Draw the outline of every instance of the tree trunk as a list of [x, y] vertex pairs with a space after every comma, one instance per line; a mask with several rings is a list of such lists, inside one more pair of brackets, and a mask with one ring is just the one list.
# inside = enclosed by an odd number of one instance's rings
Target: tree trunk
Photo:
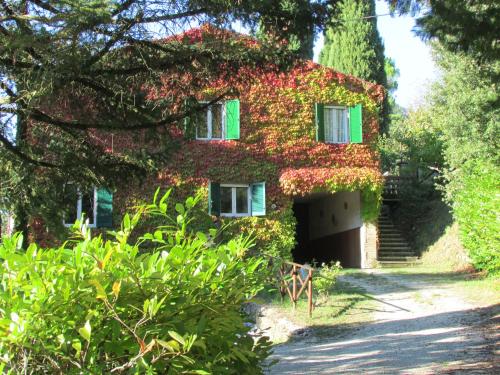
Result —
[[23, 245], [26, 245], [28, 240], [29, 230], [28, 225], [29, 219], [28, 214], [24, 208], [25, 207], [19, 206], [17, 206], [15, 214], [16, 220], [14, 228], [15, 228], [14, 232], [21, 232], [23, 236]]

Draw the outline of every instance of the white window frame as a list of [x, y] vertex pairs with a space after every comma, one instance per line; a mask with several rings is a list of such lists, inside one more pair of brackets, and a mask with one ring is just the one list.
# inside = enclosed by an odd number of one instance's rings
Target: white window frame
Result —
[[[97, 226], [97, 188], [93, 186], [93, 223], [88, 225], [89, 228], [96, 228]], [[77, 193], [78, 195], [76, 203], [77, 211], [76, 220], [81, 220], [82, 214], [82, 196], [81, 191], [79, 186], [77, 189]], [[66, 227], [71, 227], [75, 224], [73, 223], [67, 223], [63, 217], [63, 225]]]
[[344, 142], [337, 142], [329, 140], [326, 139], [326, 127], [330, 125], [325, 122], [325, 143], [336, 144], [349, 144], [350, 142], [350, 120], [348, 107], [343, 106], [325, 105], [324, 108], [324, 119], [326, 118], [325, 114], [327, 109], [332, 109], [343, 110], [345, 114], [346, 134], [346, 139], [348, 139]]
[[[231, 193], [232, 191], [231, 198], [232, 208], [231, 213], [226, 213], [222, 212], [222, 207], [221, 209], [220, 216], [231, 217], [242, 217], [251, 216], [251, 189], [249, 184], [220, 184], [220, 187], [232, 188]], [[247, 188], [247, 194], [248, 204], [247, 202], [248, 211], [245, 213], [236, 213], [236, 188], [240, 187], [239, 188], [243, 187]]]
[[[198, 129], [196, 126], [196, 140], [224, 140], [226, 136], [226, 107], [224, 102], [217, 102], [213, 103], [205, 109], [207, 116], [206, 115], [207, 127], [207, 137], [205, 138], [198, 136]], [[222, 115], [222, 133], [220, 138], [216, 138], [212, 136], [212, 105], [222, 105], [221, 117]], [[209, 102], [200, 102], [200, 104], [206, 104]]]

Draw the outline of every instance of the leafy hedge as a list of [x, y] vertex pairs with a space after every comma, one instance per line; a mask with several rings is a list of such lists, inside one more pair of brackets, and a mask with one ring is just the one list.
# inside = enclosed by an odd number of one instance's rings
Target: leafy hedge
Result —
[[[226, 374], [262, 372], [261, 361], [270, 353], [267, 339], [255, 340], [250, 336], [241, 305], [261, 290], [265, 275], [264, 260], [254, 257], [244, 257], [251, 245], [248, 237], [238, 237], [223, 244], [215, 245], [211, 239], [216, 237], [216, 230], [210, 230], [210, 235], [190, 232], [192, 211], [199, 198], [188, 198], [184, 204], [175, 204], [176, 217], [168, 216], [168, 193], [160, 199], [155, 195], [154, 203], [140, 208], [134, 216], [124, 215], [120, 231], [109, 233], [108, 238], [92, 237], [87, 226], [75, 227], [74, 237], [59, 248], [45, 249], [31, 244], [27, 250], [21, 249], [22, 238], [19, 234], [4, 240], [0, 247], [1, 268], [0, 303], [0, 353], [3, 369], [18, 373], [155, 373]], [[152, 216], [163, 219], [163, 224], [151, 232], [142, 234], [137, 242], [131, 244], [130, 235], [139, 223]]]
[[472, 261], [476, 268], [487, 271], [492, 274], [500, 274], [500, 237], [499, 232], [500, 222], [499, 218], [500, 206], [499, 190], [500, 186], [500, 169], [487, 161], [469, 162], [462, 167], [468, 172], [463, 174], [463, 187], [456, 193], [453, 207], [455, 216], [459, 224], [460, 234], [463, 245], [467, 248]]

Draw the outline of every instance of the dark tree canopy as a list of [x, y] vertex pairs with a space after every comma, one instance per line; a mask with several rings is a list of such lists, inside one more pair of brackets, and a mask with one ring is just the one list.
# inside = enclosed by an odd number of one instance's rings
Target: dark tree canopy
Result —
[[[261, 14], [273, 21], [274, 7], [268, 7], [266, 1], [189, 1], [97, 0], [93, 1], [73, 0], [57, 3], [36, 0], [0, 1], [0, 85], [2, 125], [1, 140], [4, 147], [25, 160], [41, 166], [49, 167], [61, 163], [45, 160], [42, 155], [35, 155], [19, 150], [21, 145], [10, 142], [5, 131], [9, 115], [15, 115], [23, 121], [34, 120], [77, 135], [90, 129], [103, 129], [117, 131], [152, 128], [169, 124], [179, 119], [180, 113], [170, 113], [154, 118], [145, 101], [137, 100], [137, 93], [130, 89], [155, 80], [162, 73], [168, 69], [191, 71], [197, 76], [206, 76], [220, 68], [220, 64], [263, 64], [282, 56], [282, 50], [268, 49], [253, 53], [239, 49], [223, 49], [214, 44], [190, 46], [181, 43], [159, 44], [153, 39], [164, 38], [205, 22], [209, 22], [228, 27], [236, 18], [251, 24]], [[84, 92], [99, 97], [108, 112], [108, 116], [90, 121], [69, 121], [43, 109], [46, 99], [63, 91], [80, 94]], [[126, 47], [128, 52], [125, 58], [115, 52]]]
[[[271, 36], [262, 39], [261, 48], [247, 48], [234, 42], [225, 47], [225, 42], [213, 39], [192, 44], [177, 40], [173, 36], [206, 23], [228, 29], [237, 20], [250, 27], [265, 19], [269, 25], [291, 25], [298, 14], [283, 11], [267, 0], [69, 0], [62, 2], [39, 0], [0, 0], [0, 175], [0, 195], [26, 212], [43, 210], [58, 193], [55, 188], [70, 180], [81, 185], [106, 184], [112, 187], [119, 182], [147, 173], [166, 157], [169, 146], [168, 133], [163, 130], [199, 108], [195, 106], [181, 107], [168, 100], [150, 101], [142, 88], [155, 86], [168, 71], [182, 72], [191, 78], [185, 85], [192, 88], [207, 82], [224, 67], [229, 70], [244, 66], [269, 66], [286, 67], [291, 61], [294, 44], [280, 43], [288, 35], [286, 28], [273, 28]], [[128, 154], [109, 153], [94, 139], [95, 132], [121, 133], [138, 131], [155, 133], [152, 138], [164, 137], [163, 148]], [[312, 30], [312, 16], [302, 19], [303, 28]], [[303, 0], [286, 0], [289, 6], [304, 6]], [[222, 98], [228, 92], [218, 92], [213, 99]], [[33, 132], [44, 136], [32, 142]], [[17, 212], [18, 222], [24, 214]], [[178, 87], [182, 95], [182, 81]], [[60, 106], [63, 99], [67, 107]]]
[[464, 52], [479, 61], [488, 61], [492, 62], [500, 60], [500, 2], [496, 0], [388, 0], [394, 12], [405, 13], [410, 12], [417, 15], [417, 21], [416, 32], [424, 39], [437, 38], [444, 47], [453, 52]]

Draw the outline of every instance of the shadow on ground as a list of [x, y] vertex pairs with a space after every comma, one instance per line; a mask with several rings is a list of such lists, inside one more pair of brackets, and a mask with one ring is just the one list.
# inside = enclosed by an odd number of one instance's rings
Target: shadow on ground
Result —
[[[491, 329], [500, 325], [500, 304], [488, 307], [444, 313], [410, 319], [369, 323], [357, 328], [339, 326], [334, 328], [343, 331], [340, 337], [331, 337], [327, 340], [320, 337], [280, 345], [276, 347], [273, 359], [278, 359], [279, 363], [271, 367], [270, 374], [322, 374], [345, 373], [412, 373], [418, 369], [428, 371], [423, 373], [455, 373], [468, 372], [489, 374], [498, 373], [499, 368], [493, 364], [495, 342], [490, 338], [485, 340], [485, 335], [491, 334]], [[319, 326], [314, 330], [329, 330], [331, 326]]]
[[[370, 294], [377, 294], [377, 292], [384, 294], [389, 292], [393, 293], [402, 292], [409, 292], [417, 289], [421, 289], [427, 286], [431, 288], [442, 287], [448, 288], [468, 280], [474, 279], [477, 275], [471, 273], [466, 271], [461, 272], [457, 271], [443, 272], [437, 273], [421, 271], [417, 268], [412, 268], [410, 273], [408, 270], [400, 270], [402, 271], [393, 270], [389, 273], [381, 275], [376, 273], [375, 274], [354, 270], [348, 272], [347, 277], [364, 280], [384, 287], [382, 288], [370, 290]], [[400, 275], [404, 277], [404, 284], [398, 281]]]

